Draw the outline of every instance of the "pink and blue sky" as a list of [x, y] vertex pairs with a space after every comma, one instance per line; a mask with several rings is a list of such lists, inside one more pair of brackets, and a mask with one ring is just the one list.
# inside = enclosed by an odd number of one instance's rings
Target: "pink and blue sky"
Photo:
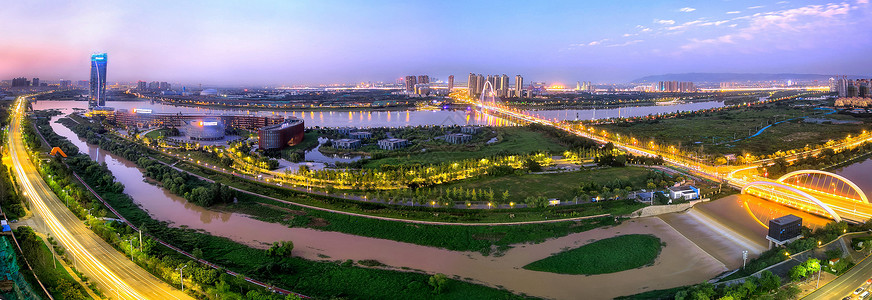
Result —
[[826, 74], [872, 74], [872, 8], [868, 0], [820, 1], [641, 1], [637, 0], [591, 1], [129, 1], [17, 1], [4, 3], [0, 15], [0, 78], [8, 79], [19, 76], [79, 80], [88, 78], [88, 54], [98, 51], [109, 52], [109, 82], [145, 80], [213, 84], [306, 84], [372, 81], [392, 81], [406, 74], [427, 74], [443, 79], [452, 74], [464, 79], [469, 72], [492, 74], [521, 74], [530, 80], [553, 82], [622, 82], [646, 75], [691, 72], [809, 73]]

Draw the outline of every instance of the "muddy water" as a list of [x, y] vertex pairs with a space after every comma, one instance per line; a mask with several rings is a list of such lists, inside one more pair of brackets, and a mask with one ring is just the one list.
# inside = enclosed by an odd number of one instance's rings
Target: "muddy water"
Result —
[[[613, 228], [602, 228], [575, 234], [533, 245], [518, 245], [501, 257], [485, 257], [475, 252], [459, 252], [387, 240], [357, 236], [335, 232], [324, 232], [310, 229], [290, 228], [253, 219], [241, 214], [211, 211], [201, 208], [144, 181], [142, 172], [130, 162], [87, 144], [63, 125], [52, 122], [53, 129], [59, 134], [67, 137], [95, 160], [105, 162], [136, 203], [156, 219], [170, 222], [174, 225], [204, 230], [214, 235], [227, 237], [235, 241], [262, 248], [273, 241], [292, 240], [297, 244], [294, 255], [313, 260], [375, 259], [395, 269], [405, 267], [430, 273], [439, 272], [495, 287], [500, 286], [517, 292], [540, 297], [560, 299], [575, 299], [582, 295], [586, 299], [606, 299], [650, 290], [697, 283], [726, 270], [725, 266], [702, 251], [660, 219], [648, 218], [631, 221]], [[652, 266], [617, 273], [591, 276], [565, 275], [525, 270], [522, 266], [569, 248], [578, 247], [597, 240], [617, 235], [633, 233], [652, 234], [662, 239], [667, 245]]]
[[850, 180], [854, 183], [865, 193], [867, 197], [872, 198], [872, 176], [869, 175], [872, 174], [872, 158], [871, 158], [864, 161], [850, 165], [834, 171], [833, 172], [842, 176]]
[[[516, 292], [541, 297], [559, 299], [606, 299], [645, 291], [698, 283], [726, 270], [724, 265], [695, 245], [657, 217], [630, 221], [613, 228], [602, 228], [550, 240], [534, 245], [517, 245], [501, 257], [485, 257], [475, 252], [460, 252], [387, 240], [299, 228], [288, 228], [281, 225], [259, 221], [241, 214], [211, 211], [195, 205], [145, 181], [142, 173], [133, 163], [87, 144], [63, 125], [52, 122], [51, 126], [59, 134], [68, 138], [93, 159], [105, 163], [135, 202], [155, 219], [169, 222], [175, 226], [202, 230], [214, 235], [227, 237], [235, 241], [263, 249], [273, 241], [292, 240], [296, 243], [295, 255], [312, 260], [375, 259], [397, 270], [403, 267], [430, 273], [442, 273], [463, 278], [494, 287], [503, 287]], [[604, 238], [631, 233], [654, 234], [667, 243], [653, 265], [617, 273], [591, 276], [565, 275], [525, 270], [522, 266], [569, 248], [577, 247]]]
[[71, 140], [83, 153], [87, 153], [94, 161], [105, 162], [117, 181], [121, 182], [125, 187], [125, 191], [137, 205], [148, 212], [154, 219], [168, 222], [177, 227], [184, 227], [203, 230], [213, 235], [227, 237], [231, 239], [251, 246], [262, 247], [273, 242], [289, 238], [289, 232], [291, 240], [304, 235], [316, 236], [321, 232], [315, 230], [296, 228], [291, 228], [278, 224], [265, 222], [254, 219], [242, 214], [214, 211], [203, 208], [146, 181], [142, 171], [138, 169], [134, 163], [105, 151], [93, 145], [88, 144], [63, 125], [53, 121], [60, 117], [55, 117], [51, 124], [55, 132]]

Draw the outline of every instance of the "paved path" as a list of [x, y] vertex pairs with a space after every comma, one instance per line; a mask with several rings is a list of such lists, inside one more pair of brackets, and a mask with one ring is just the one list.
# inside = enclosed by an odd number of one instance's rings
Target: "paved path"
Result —
[[[446, 222], [430, 221], [414, 220], [395, 218], [375, 216], [330, 209], [293, 202], [272, 197], [252, 192], [231, 186], [228, 187], [240, 192], [272, 200], [291, 205], [334, 213], [390, 221], [402, 222], [418, 224], [437, 225], [479, 226], [515, 225], [532, 224], [539, 224], [560, 222], [569, 221], [576, 221], [595, 218], [611, 216], [611, 214], [604, 214], [580, 217], [560, 219], [513, 222], [496, 222], [480, 223], [458, 222]], [[210, 179], [177, 167], [173, 163], [172, 165], [162, 161], [152, 158], [156, 161], [172, 168], [178, 171], [183, 172], [209, 182], [214, 182], [214, 180]]]

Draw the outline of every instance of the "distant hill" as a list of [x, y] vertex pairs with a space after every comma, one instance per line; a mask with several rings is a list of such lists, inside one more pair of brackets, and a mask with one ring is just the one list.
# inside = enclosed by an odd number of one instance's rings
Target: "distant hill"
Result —
[[[780, 74], [758, 73], [679, 73], [675, 74], [652, 75], [636, 79], [630, 82], [639, 83], [665, 81], [681, 81], [704, 82], [719, 82], [742, 81], [769, 81], [773, 80], [784, 81], [788, 80], [805, 81], [815, 80], [822, 81], [827, 81], [830, 77], [834, 77], [837, 75], [807, 74], [784, 73]], [[868, 76], [848, 75], [849, 78], [868, 78]]]

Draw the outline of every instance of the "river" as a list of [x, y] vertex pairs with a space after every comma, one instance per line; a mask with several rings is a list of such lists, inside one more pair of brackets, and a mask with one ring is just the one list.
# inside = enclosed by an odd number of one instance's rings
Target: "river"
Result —
[[[213, 235], [226, 237], [234, 241], [258, 248], [265, 248], [274, 241], [291, 240], [296, 244], [293, 255], [312, 260], [354, 260], [375, 259], [397, 270], [404, 267], [434, 273], [443, 273], [491, 286], [501, 286], [516, 292], [545, 298], [571, 299], [583, 294], [589, 299], [606, 299], [645, 291], [652, 287], [665, 288], [697, 283], [702, 278], [709, 278], [725, 270], [724, 266], [701, 251], [659, 219], [648, 218], [627, 222], [615, 228], [602, 228], [549, 240], [539, 244], [520, 244], [501, 257], [486, 257], [476, 252], [461, 252], [341, 233], [320, 231], [306, 228], [289, 228], [279, 224], [263, 222], [242, 214], [208, 210], [193, 204], [159, 187], [146, 182], [143, 173], [131, 162], [88, 144], [63, 125], [53, 122], [61, 116], [55, 116], [50, 124], [54, 131], [68, 139], [96, 161], [104, 162], [136, 204], [149, 213], [154, 219], [168, 222], [173, 226], [201, 230]], [[577, 247], [603, 238], [630, 233], [653, 234], [661, 238], [667, 245], [653, 266], [617, 273], [589, 276], [556, 274], [525, 270], [523, 266], [569, 247]], [[691, 269], [680, 262], [691, 262]], [[639, 280], [646, 280], [645, 286], [638, 284]], [[73, 110], [65, 107], [64, 112], [68, 113]], [[663, 278], [655, 274], [670, 274]]]
[[[201, 230], [213, 235], [227, 237], [234, 241], [259, 248], [265, 248], [274, 241], [291, 240], [297, 245], [293, 255], [312, 260], [374, 259], [394, 268], [406, 267], [433, 273], [439, 272], [494, 286], [501, 286], [517, 292], [540, 297], [570, 299], [583, 295], [590, 299], [604, 299], [646, 291], [697, 283], [706, 278], [710, 278], [726, 270], [724, 264], [697, 247], [660, 218], [644, 218], [626, 222], [614, 228], [601, 228], [548, 240], [542, 243], [517, 245], [501, 257], [485, 257], [475, 252], [460, 252], [393, 241], [303, 228], [289, 228], [279, 224], [263, 222], [242, 214], [216, 211], [202, 208], [145, 181], [144, 175], [133, 163], [88, 144], [63, 125], [54, 122], [58, 117], [54, 117], [51, 125], [55, 132], [66, 137], [94, 160], [105, 163], [118, 181], [124, 184], [126, 193], [155, 219], [168, 222], [175, 226]], [[605, 237], [631, 233], [654, 234], [667, 243], [654, 265], [618, 273], [589, 276], [564, 275], [524, 270], [524, 265], [570, 247], [577, 247]], [[865, 175], [872, 163], [868, 160], [842, 169], [841, 173], [865, 187], [872, 185], [872, 179]], [[71, 112], [73, 107], [84, 108], [85, 102], [42, 101], [33, 105], [35, 109], [61, 108], [66, 113]], [[765, 222], [767, 215], [781, 215], [770, 211], [768, 207], [756, 203], [748, 207]], [[741, 202], [717, 201], [711, 204], [732, 206], [736, 215], [742, 212]], [[743, 219], [736, 222], [749, 227], [749, 221]], [[751, 234], [759, 235], [762, 230], [754, 227]], [[137, 104], [127, 102], [128, 108]]]
[[[117, 109], [150, 109], [156, 113], [180, 113], [217, 114], [236, 113], [256, 115], [291, 116], [303, 119], [307, 127], [396, 127], [430, 125], [472, 125], [509, 126], [514, 124], [504, 119], [480, 113], [473, 109], [459, 110], [419, 110], [385, 111], [284, 111], [273, 112], [260, 110], [228, 109], [205, 107], [174, 106], [146, 101], [108, 101], [107, 106]], [[619, 117], [632, 117], [681, 111], [692, 111], [712, 108], [723, 107], [723, 102], [715, 101], [682, 103], [668, 105], [637, 106], [603, 109], [536, 110], [529, 113], [548, 119], [573, 120], [586, 120]], [[38, 101], [33, 104], [34, 109], [67, 108], [87, 108], [87, 101]]]

